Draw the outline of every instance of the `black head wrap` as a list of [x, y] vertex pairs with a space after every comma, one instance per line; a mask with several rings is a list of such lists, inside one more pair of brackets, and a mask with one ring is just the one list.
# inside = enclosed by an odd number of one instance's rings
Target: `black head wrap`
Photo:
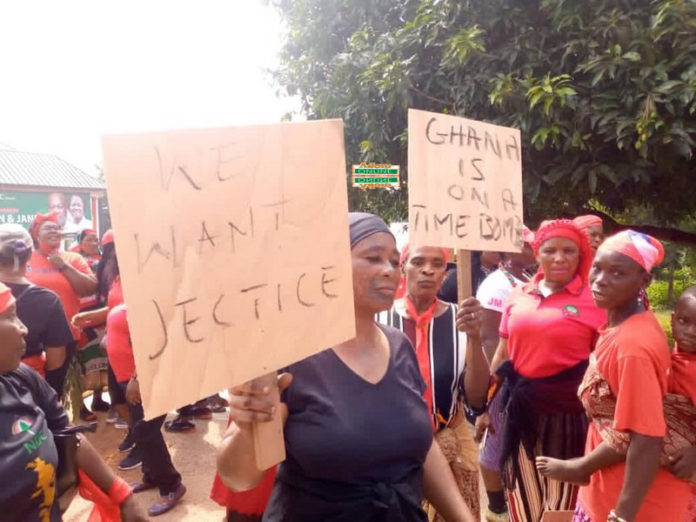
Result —
[[370, 213], [356, 212], [351, 212], [349, 215], [350, 237], [351, 248], [353, 248], [357, 242], [376, 233], [385, 232], [393, 235], [386, 223], [379, 217]]

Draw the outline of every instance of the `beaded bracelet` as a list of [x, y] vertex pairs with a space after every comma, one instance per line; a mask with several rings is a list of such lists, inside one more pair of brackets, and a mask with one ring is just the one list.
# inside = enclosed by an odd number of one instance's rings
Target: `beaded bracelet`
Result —
[[607, 520], [607, 522], [628, 522], [623, 518], [618, 516], [616, 512], [612, 509], [609, 514]]

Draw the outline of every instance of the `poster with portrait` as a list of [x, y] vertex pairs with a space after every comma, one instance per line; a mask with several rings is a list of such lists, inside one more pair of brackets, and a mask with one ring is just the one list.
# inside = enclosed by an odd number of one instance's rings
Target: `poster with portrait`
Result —
[[37, 213], [44, 213], [55, 210], [59, 215], [59, 223], [63, 229], [63, 234], [67, 237], [75, 236], [85, 229], [94, 229], [95, 224], [93, 219], [92, 198], [89, 193], [74, 191], [48, 191], [44, 192], [0, 191], [0, 223], [13, 223], [20, 224], [28, 228]]

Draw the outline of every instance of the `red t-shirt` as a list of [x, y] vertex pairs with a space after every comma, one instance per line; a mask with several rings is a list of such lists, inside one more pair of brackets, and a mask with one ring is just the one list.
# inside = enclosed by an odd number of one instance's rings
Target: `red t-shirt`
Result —
[[[80, 329], [74, 328], [71, 321], [74, 315], [80, 311], [80, 298], [74, 290], [66, 276], [53, 266], [43, 254], [34, 250], [27, 266], [26, 278], [34, 284], [54, 291], [58, 296], [62, 304], [75, 340], [79, 339], [81, 334]], [[81, 255], [71, 252], [62, 252], [61, 255], [64, 261], [79, 271], [87, 275], [92, 275], [92, 271], [87, 263]]]
[[[665, 435], [666, 427], [663, 411], [663, 397], [667, 393], [671, 364], [670, 353], [665, 335], [652, 312], [648, 311], [632, 316], [617, 327], [601, 329], [595, 353], [598, 369], [617, 398], [614, 428], [647, 436], [660, 437]], [[690, 484], [677, 478], [665, 469], [660, 469], [638, 513], [635, 522], [684, 521], [692, 494]], [[624, 462], [594, 472], [589, 485], [580, 489], [579, 501], [592, 520], [605, 521], [610, 510], [615, 508], [623, 485], [626, 466]], [[586, 454], [602, 443], [602, 438], [592, 422], [587, 435]]]
[[109, 311], [107, 318], [106, 342], [108, 359], [117, 381], [120, 382], [128, 381], [133, 375], [135, 371], [135, 364], [127, 319], [126, 308], [125, 304], [118, 304]]
[[678, 346], [675, 346], [675, 350], [672, 354], [672, 376], [669, 391], [673, 393], [687, 397], [696, 405], [696, 354], [680, 352]]
[[606, 320], [606, 312], [598, 308], [594, 303], [588, 286], [577, 276], [562, 290], [546, 297], [540, 293], [538, 285], [542, 275], [537, 275], [533, 281], [517, 287], [511, 292], [503, 312], [500, 327], [500, 337], [508, 339], [508, 355], [517, 372], [525, 378], [539, 378], [551, 376], [569, 368], [588, 358], [597, 336], [597, 330]]
[[123, 291], [121, 283], [120, 276], [117, 276], [110, 285], [108, 294], [107, 299], [107, 306], [109, 311], [116, 306], [124, 303]]

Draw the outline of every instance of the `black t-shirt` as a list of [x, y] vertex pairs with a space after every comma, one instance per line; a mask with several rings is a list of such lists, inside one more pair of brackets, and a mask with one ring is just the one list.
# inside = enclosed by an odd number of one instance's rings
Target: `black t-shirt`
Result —
[[379, 325], [389, 339], [390, 357], [387, 372], [377, 384], [369, 383], [356, 374], [330, 349], [292, 365], [288, 369], [294, 378], [284, 397], [289, 409], [289, 416], [284, 429], [287, 458], [279, 467], [274, 489], [264, 514], [264, 521], [302, 522], [375, 521], [423, 521], [428, 520], [420, 506], [422, 499], [422, 467], [433, 438], [427, 407], [422, 396], [425, 387], [412, 346], [400, 331], [384, 325]]
[[8, 522], [61, 521], [60, 512], [55, 497], [55, 478], [58, 462], [58, 457], [51, 430], [59, 430], [68, 426], [68, 418], [53, 389], [33, 370], [23, 364], [16, 370], [0, 376], [0, 520]]
[[[448, 303], [459, 304], [458, 296], [457, 267], [455, 263], [448, 263], [447, 268], [448, 269], [437, 295], [438, 298]], [[472, 295], [476, 295], [477, 289], [489, 273], [481, 264], [481, 252], [475, 251], [471, 251], [471, 267], [472, 289]]]
[[17, 305], [17, 315], [27, 328], [25, 357], [39, 355], [46, 347], [67, 346], [73, 342], [73, 337], [63, 307], [56, 293], [48, 289], [34, 285], [7, 283], [15, 298], [19, 298]]

